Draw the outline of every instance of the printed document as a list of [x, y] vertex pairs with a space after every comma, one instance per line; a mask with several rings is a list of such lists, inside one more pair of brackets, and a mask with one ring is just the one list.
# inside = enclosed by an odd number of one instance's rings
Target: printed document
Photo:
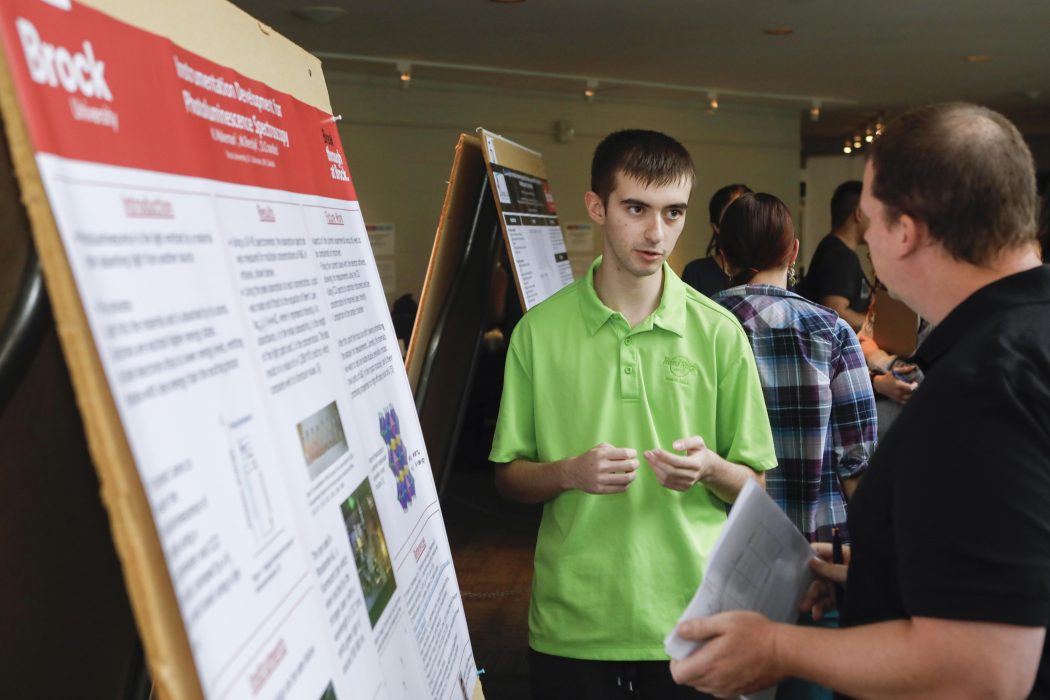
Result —
[[[806, 539], [784, 513], [756, 482], [748, 480], [732, 509], [726, 524], [713, 549], [701, 584], [679, 621], [709, 616], [725, 611], [748, 610], [760, 613], [772, 620], [780, 622], [793, 622], [798, 614], [798, 604], [813, 579], [808, 563], [815, 555]], [[665, 651], [674, 659], [685, 658], [699, 647], [699, 643], [683, 639], [673, 631], [665, 640]], [[772, 689], [751, 697], [773, 696]]]

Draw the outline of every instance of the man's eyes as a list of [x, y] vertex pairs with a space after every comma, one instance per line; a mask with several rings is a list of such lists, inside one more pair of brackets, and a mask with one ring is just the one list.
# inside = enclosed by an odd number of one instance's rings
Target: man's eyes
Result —
[[[672, 220], [676, 220], [682, 218], [685, 213], [682, 209], [673, 208], [665, 211], [664, 214], [665, 218]], [[630, 215], [640, 215], [646, 213], [647, 207], [643, 205], [631, 204], [633, 205], [627, 205], [626, 209]]]

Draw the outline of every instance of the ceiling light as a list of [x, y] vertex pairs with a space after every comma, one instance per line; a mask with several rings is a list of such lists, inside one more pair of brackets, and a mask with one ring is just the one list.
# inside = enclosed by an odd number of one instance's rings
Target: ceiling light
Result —
[[333, 6], [305, 6], [296, 8], [292, 11], [296, 16], [316, 24], [326, 24], [347, 14], [347, 10], [345, 8]]
[[408, 89], [412, 80], [411, 69], [411, 63], [407, 61], [398, 61], [395, 67], [400, 74], [400, 84], [403, 89]]
[[870, 127], [865, 130], [865, 134], [864, 138], [865, 142], [870, 143], [874, 142], [874, 135], [873, 131]]
[[848, 155], [852, 153], [852, 146], [850, 140], [846, 139], [843, 146], [843, 153]]
[[707, 93], [708, 101], [708, 106], [707, 110], [708, 114], [715, 114], [719, 107], [719, 105], [716, 92], [710, 91]]
[[964, 57], [964, 60], [969, 63], [982, 63], [987, 62], [991, 60], [991, 56], [983, 54], [972, 54]]
[[[438, 69], [442, 71], [462, 71], [467, 73], [534, 78], [565, 82], [574, 93], [581, 85], [590, 79], [599, 80], [602, 87], [616, 86], [641, 89], [647, 91], [671, 92], [689, 95], [688, 99], [696, 106], [696, 97], [702, 98], [716, 89], [693, 84], [679, 84], [626, 79], [611, 77], [591, 78], [585, 75], [523, 69], [501, 68], [491, 66], [412, 59], [412, 66]], [[804, 105], [818, 99], [823, 103], [838, 105], [857, 105], [857, 100], [829, 97], [816, 98], [811, 95], [783, 94], [734, 90], [723, 90], [722, 94], [758, 101], [790, 104], [792, 108], [805, 109]], [[401, 61], [394, 58], [323, 51], [318, 51], [313, 54], [321, 60], [394, 66]]]
[[761, 30], [765, 34], [771, 36], [788, 36], [793, 34], [793, 29], [789, 27], [774, 27]]
[[859, 150], [862, 146], [862, 142], [859, 135], [854, 135], [852, 143], [855, 150]]
[[813, 100], [809, 112], [809, 117], [812, 122], [816, 122], [819, 121], [821, 112], [821, 100]]
[[591, 104], [594, 100], [596, 95], [596, 90], [598, 86], [598, 81], [593, 79], [588, 79], [586, 82], [586, 88], [583, 93], [587, 102]]

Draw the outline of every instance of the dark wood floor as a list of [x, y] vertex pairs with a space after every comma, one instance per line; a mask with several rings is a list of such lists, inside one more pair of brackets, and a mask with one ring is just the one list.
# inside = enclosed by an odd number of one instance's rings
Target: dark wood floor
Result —
[[486, 700], [525, 700], [529, 697], [527, 677], [527, 617], [536, 533], [541, 511], [539, 506], [530, 507], [505, 501], [495, 493], [490, 467], [479, 467], [452, 473], [442, 499], [443, 512], [477, 665], [484, 673], [481, 677]]

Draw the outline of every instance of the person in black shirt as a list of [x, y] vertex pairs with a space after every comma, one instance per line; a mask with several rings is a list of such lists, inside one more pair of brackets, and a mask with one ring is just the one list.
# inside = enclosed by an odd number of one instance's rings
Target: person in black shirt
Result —
[[840, 630], [804, 629], [773, 623], [752, 612], [732, 612], [682, 623], [678, 634], [707, 642], [698, 652], [671, 667], [677, 681], [722, 696], [752, 692], [790, 675], [808, 679], [855, 697], [1050, 698], [1050, 648], [1045, 644], [1050, 615], [1050, 267], [1041, 264], [1035, 234], [1035, 180], [1032, 156], [1016, 128], [1000, 114], [972, 104], [946, 103], [911, 110], [887, 128], [873, 146], [865, 172], [861, 207], [871, 221], [866, 235], [876, 272], [891, 292], [936, 326], [914, 355], [926, 376], [878, 448], [849, 508], [852, 555], [845, 566], [828, 563], [830, 553], [820, 549], [812, 568], [823, 579], [804, 602], [818, 615], [830, 607], [828, 581], [846, 582]]
[[726, 208], [741, 195], [753, 191], [744, 184], [731, 184], [720, 188], [712, 197], [709, 203], [709, 216], [712, 233], [704, 258], [693, 260], [685, 266], [681, 276], [682, 280], [706, 296], [711, 296], [727, 288], [728, 278], [723, 269], [723, 264], [718, 244], [719, 222]]
[[856, 331], [861, 330], [870, 299], [870, 286], [862, 267], [856, 250], [863, 240], [868, 221], [861, 211], [859, 205], [862, 183], [855, 180], [841, 183], [833, 194], [831, 202], [832, 231], [821, 240], [811, 259], [809, 269], [796, 290], [800, 295], [834, 310]]

